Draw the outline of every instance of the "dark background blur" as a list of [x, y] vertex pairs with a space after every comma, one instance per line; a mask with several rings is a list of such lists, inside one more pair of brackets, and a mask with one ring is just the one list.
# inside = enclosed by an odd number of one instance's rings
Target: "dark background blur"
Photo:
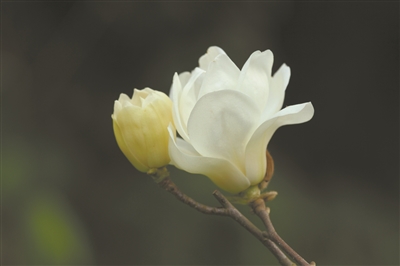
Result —
[[[7, 265], [91, 265], [226, 264], [249, 265], [276, 264], [274, 257], [251, 235], [232, 220], [222, 217], [206, 216], [184, 205], [158, 187], [144, 174], [137, 172], [119, 150], [113, 135], [111, 117], [114, 102], [122, 92], [132, 96], [133, 88], [141, 89], [147, 86], [168, 93], [174, 72], [191, 71], [197, 64], [197, 60], [212, 45], [221, 46], [240, 68], [253, 51], [271, 49], [275, 56], [274, 72], [284, 62], [293, 69], [284, 105], [312, 101], [316, 111], [313, 119], [309, 123], [279, 129], [268, 146], [275, 160], [276, 172], [269, 189], [279, 191], [279, 196], [270, 204], [272, 220], [278, 232], [292, 247], [308, 260], [315, 260], [318, 265], [399, 265], [399, 2], [213, 2], [2, 2], [2, 262]], [[218, 205], [211, 194], [215, 187], [205, 176], [194, 176], [170, 167], [175, 182], [189, 195], [206, 204]], [[261, 223], [243, 206], [239, 209], [261, 228]]]

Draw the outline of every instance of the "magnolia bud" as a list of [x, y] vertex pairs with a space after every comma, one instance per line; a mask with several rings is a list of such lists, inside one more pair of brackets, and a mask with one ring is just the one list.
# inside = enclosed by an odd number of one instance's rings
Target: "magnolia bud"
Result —
[[112, 115], [114, 132], [118, 146], [131, 163], [141, 172], [147, 172], [151, 169], [155, 168], [159, 168], [166, 165], [170, 162], [168, 151], [168, 143], [169, 139], [168, 126], [172, 121], [172, 104], [170, 98], [162, 92], [153, 90], [149, 88], [141, 90], [135, 89], [131, 100], [126, 94], [121, 94], [119, 98], [114, 105], [114, 112]]

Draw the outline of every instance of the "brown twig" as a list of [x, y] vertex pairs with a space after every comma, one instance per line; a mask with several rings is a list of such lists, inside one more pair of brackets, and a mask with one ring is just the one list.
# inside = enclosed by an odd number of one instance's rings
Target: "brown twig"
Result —
[[277, 259], [281, 265], [286, 266], [290, 266], [295, 265], [279, 248], [275, 243], [266, 237], [266, 233], [260, 230], [250, 221], [244, 216], [217, 190], [213, 192], [214, 197], [220, 202], [223, 207], [212, 207], [199, 203], [185, 194], [181, 192], [177, 186], [169, 177], [163, 178], [159, 183], [158, 181], [159, 186], [166, 190], [175, 196], [178, 200], [203, 213], [208, 214], [218, 215], [231, 217], [257, 238], [262, 244], [268, 248]]
[[223, 207], [212, 207], [199, 203], [180, 191], [178, 187], [173, 183], [169, 176], [169, 172], [165, 167], [157, 169], [152, 169], [148, 172], [159, 185], [161, 187], [169, 192], [182, 202], [203, 213], [216, 215], [227, 216], [232, 218], [252, 234], [269, 249], [278, 260], [281, 265], [288, 266], [296, 265], [285, 255], [287, 255], [300, 266], [316, 266], [315, 262], [309, 263], [305, 260], [297, 253], [276, 233], [269, 216], [270, 209], [265, 206], [265, 201], [272, 200], [278, 194], [273, 191], [260, 194], [260, 192], [266, 188], [274, 172], [274, 162], [272, 157], [268, 151], [266, 151], [267, 165], [266, 173], [264, 179], [257, 187], [258, 193], [254, 193], [254, 187], [250, 190], [244, 192], [250, 193], [251, 197], [245, 194], [240, 196], [240, 200], [246, 199], [245, 203], [252, 207], [253, 211], [260, 217], [266, 227], [266, 231], [261, 231], [235, 208], [232, 204], [223, 194], [216, 190], [212, 193]]
[[267, 247], [274, 255], [277, 258], [281, 265], [289, 266], [293, 266], [294, 263], [288, 259], [284, 253], [268, 238], [264, 237], [264, 233], [260, 230], [251, 222], [236, 209], [224, 196], [224, 195], [217, 190], [216, 189], [213, 193], [214, 196], [229, 213], [229, 216], [239, 223], [241, 225], [251, 233]]
[[199, 203], [182, 192], [179, 189], [173, 181], [168, 177], [167, 177], [162, 180], [162, 181], [158, 183], [160, 187], [164, 189], [174, 195], [177, 199], [195, 209], [205, 214], [211, 214], [227, 216], [229, 215], [227, 209], [219, 207], [212, 207]]
[[258, 199], [252, 202], [251, 206], [253, 210], [260, 218], [263, 222], [266, 228], [265, 236], [272, 241], [277, 245], [297, 264], [303, 266], [308, 266], [315, 265], [314, 261], [309, 264], [306, 260], [305, 260], [288, 245], [276, 232], [272, 224], [269, 214], [270, 211], [268, 207], [265, 206], [265, 202], [261, 199]]

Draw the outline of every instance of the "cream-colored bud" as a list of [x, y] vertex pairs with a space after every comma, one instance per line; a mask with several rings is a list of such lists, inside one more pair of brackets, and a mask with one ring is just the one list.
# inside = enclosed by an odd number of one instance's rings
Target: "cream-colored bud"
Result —
[[114, 105], [114, 113], [112, 114], [114, 133], [118, 144], [121, 150], [128, 159], [139, 171], [146, 172], [153, 168], [158, 168], [167, 165], [170, 161], [168, 150], [169, 133], [167, 128], [172, 121], [172, 104], [170, 98], [162, 92], [153, 90], [149, 88], [141, 90], [134, 89], [133, 98], [129, 98], [126, 94], [121, 94], [119, 98]]

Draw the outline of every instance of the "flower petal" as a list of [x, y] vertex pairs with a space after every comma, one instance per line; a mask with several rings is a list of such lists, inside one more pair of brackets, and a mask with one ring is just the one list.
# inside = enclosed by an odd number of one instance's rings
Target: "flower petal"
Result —
[[186, 85], [189, 80], [191, 76], [191, 73], [189, 72], [183, 72], [179, 74], [179, 78], [182, 86], [183, 87]]
[[268, 98], [271, 75], [271, 71], [273, 62], [273, 54], [269, 49], [263, 52], [257, 51], [252, 54], [246, 62], [242, 69], [237, 86], [239, 90], [246, 94], [255, 101], [259, 109], [262, 110], [264, 109], [266, 102]]
[[209, 64], [219, 55], [222, 54], [227, 54], [222, 49], [216, 46], [211, 46], [213, 47], [209, 47], [206, 54], [205, 54], [199, 58], [199, 67], [202, 69], [207, 71], [208, 69]]
[[[167, 154], [168, 144], [167, 124], [162, 120], [170, 114], [166, 114], [169, 110], [168, 106], [161, 106], [152, 102], [145, 108], [140, 108], [132, 105], [122, 109], [116, 121], [120, 131], [123, 140], [128, 143], [127, 147], [132, 155], [133, 153], [139, 161], [143, 164], [150, 167], [161, 166], [168, 164], [169, 159], [163, 156]], [[162, 115], [157, 109], [160, 108], [165, 110]]]
[[196, 87], [195, 84], [197, 80], [205, 71], [199, 68], [195, 68], [192, 73], [189, 80], [187, 82], [182, 91], [179, 101], [179, 106], [181, 118], [182, 125], [184, 130], [187, 131], [186, 127], [191, 112], [197, 100], [197, 93], [199, 93], [195, 91]]
[[116, 120], [114, 116], [113, 119], [113, 128], [117, 143], [123, 153], [129, 161], [133, 164], [135, 168], [142, 172], [146, 172], [149, 168], [144, 165], [144, 163], [140, 161], [138, 157], [135, 156], [135, 154], [126, 143]]
[[244, 173], [245, 148], [249, 139], [258, 125], [260, 114], [253, 101], [246, 95], [240, 92], [232, 90], [225, 90], [209, 93], [200, 98], [193, 109], [188, 122], [188, 133], [192, 146], [203, 156], [215, 158], [225, 159], [233, 163]]
[[[171, 99], [175, 99], [179, 97], [175, 94], [177, 93], [179, 94], [182, 90], [183, 86], [186, 85], [186, 84], [189, 79], [191, 75], [190, 72], [183, 72], [178, 75], [177, 73], [174, 73], [173, 80], [173, 82], [170, 89], [169, 96]], [[181, 89], [175, 88], [174, 87], [174, 81], [180, 80], [179, 81], [180, 86], [179, 88]], [[179, 76], [178, 77], [176, 80], [175, 75]]]
[[180, 113], [179, 106], [181, 96], [182, 92], [182, 87], [180, 79], [177, 73], [175, 73], [173, 79], [173, 81], [170, 92], [170, 97], [172, 101], [172, 114], [175, 127], [178, 132], [185, 140], [189, 140], [186, 129], [186, 125], [184, 126]]
[[202, 85], [199, 92], [198, 98], [200, 98], [204, 95], [213, 91], [226, 90], [230, 89], [232, 90], [236, 89], [236, 85], [240, 74], [240, 70], [231, 60], [226, 54], [222, 54], [218, 56], [209, 64], [207, 72], [205, 74]]
[[131, 102], [131, 99], [126, 94], [122, 93], [121, 93], [119, 98], [118, 101], [118, 103], [119, 101], [122, 107], [124, 107], [125, 106], [134, 104], [135, 106], [134, 102]]
[[116, 118], [119, 112], [122, 108], [122, 105], [121, 105], [120, 101], [116, 100], [114, 103], [114, 110], [112, 116], [113, 119]]
[[277, 112], [281, 109], [283, 104], [285, 95], [285, 91], [289, 82], [290, 77], [291, 73], [290, 68], [284, 63], [274, 75], [270, 81], [270, 85], [268, 98], [263, 113], [264, 121]]
[[258, 184], [264, 177], [266, 169], [266, 148], [275, 131], [281, 126], [306, 122], [311, 119], [314, 113], [314, 109], [311, 102], [290, 106], [285, 108], [278, 112], [275, 116], [261, 124], [254, 133], [247, 145], [246, 150], [246, 175], [249, 179], [252, 185]]
[[[120, 132], [121, 138], [125, 143], [129, 143], [128, 147], [130, 153], [136, 155], [138, 161], [146, 157], [146, 143], [143, 142], [144, 138], [142, 128], [143, 123], [146, 123], [144, 113], [142, 108], [135, 106], [134, 105], [123, 107], [115, 121], [118, 126]], [[141, 161], [142, 165], [147, 165], [147, 162]]]
[[179, 138], [174, 139], [173, 129], [169, 128], [170, 135], [169, 148], [169, 152], [172, 164], [181, 169], [194, 174], [202, 174], [208, 177], [219, 187], [231, 193], [238, 193], [248, 188], [250, 184], [248, 180], [239, 169], [227, 160], [222, 159], [205, 157], [198, 154], [190, 144]]

